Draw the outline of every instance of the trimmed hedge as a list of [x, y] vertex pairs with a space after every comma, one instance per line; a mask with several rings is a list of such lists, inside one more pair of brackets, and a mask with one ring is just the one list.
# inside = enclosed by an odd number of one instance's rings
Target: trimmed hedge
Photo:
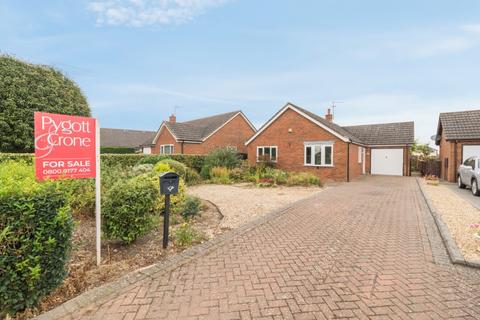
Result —
[[[172, 159], [182, 163], [189, 167], [194, 169], [200, 172], [205, 160], [205, 155], [157, 155], [135, 154], [102, 154], [101, 157], [102, 165], [109, 166], [128, 166], [132, 167], [138, 164], [155, 164], [160, 161], [166, 159]], [[29, 153], [0, 153], [0, 163], [5, 161], [12, 160], [16, 161], [21, 160], [25, 161], [29, 163], [33, 163], [33, 154]]]
[[28, 152], [34, 150], [34, 112], [38, 111], [83, 116], [90, 116], [91, 113], [86, 98], [77, 84], [60, 71], [49, 66], [31, 64], [9, 56], [0, 54], [0, 150], [8, 152]]
[[110, 239], [119, 239], [128, 244], [133, 242], [139, 237], [146, 234], [154, 228], [154, 215], [158, 213], [159, 197], [157, 181], [147, 174], [146, 174], [129, 179], [117, 181], [107, 192], [105, 196], [102, 208], [103, 226], [103, 233]]
[[34, 157], [32, 153], [1, 153], [0, 151], [0, 163], [11, 160], [14, 161], [23, 161], [27, 163], [31, 164], [33, 163], [33, 159]]
[[32, 166], [24, 162], [3, 162], [0, 167], [0, 317], [7, 314], [12, 315], [27, 308], [35, 307], [41, 299], [57, 287], [67, 275], [66, 265], [68, 260], [68, 254], [71, 247], [71, 238], [74, 226], [66, 193], [62, 188], [61, 183], [53, 182], [36, 183]]
[[135, 154], [136, 150], [135, 148], [127, 147], [101, 147], [100, 149], [100, 153], [103, 154]]

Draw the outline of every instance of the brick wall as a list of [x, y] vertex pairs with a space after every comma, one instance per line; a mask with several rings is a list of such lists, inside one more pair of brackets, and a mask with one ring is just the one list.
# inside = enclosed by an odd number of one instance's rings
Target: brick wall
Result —
[[[278, 156], [277, 167], [285, 170], [301, 172], [308, 172], [316, 175], [325, 181], [346, 181], [347, 177], [346, 173], [347, 165], [347, 144], [329, 132], [322, 129], [296, 112], [289, 109], [285, 112], [248, 145], [248, 159], [252, 164], [256, 164], [256, 154], [257, 146], [278, 146]], [[316, 167], [304, 166], [304, 141], [331, 141], [334, 143], [333, 150], [333, 167]]]
[[[441, 162], [441, 178], [448, 181], [452, 182], [456, 182], [456, 175], [458, 166], [466, 159], [462, 159], [463, 153], [463, 146], [466, 145], [476, 144], [480, 144], [480, 140], [464, 140], [456, 142], [452, 141], [446, 141], [443, 136], [440, 143], [439, 157]], [[448, 168], [445, 168], [445, 159], [448, 158]], [[455, 148], [456, 150], [456, 163], [455, 160]]]
[[361, 147], [357, 145], [351, 144], [350, 145], [350, 180], [354, 179], [362, 175], [363, 165], [363, 164], [358, 162], [360, 149]]
[[174, 153], [180, 153], [180, 144], [176, 142], [175, 138], [173, 136], [165, 126], [161, 130], [160, 134], [155, 145], [153, 146], [152, 150], [152, 154], [159, 154], [160, 152], [160, 147], [161, 145], [172, 144], [174, 145]]

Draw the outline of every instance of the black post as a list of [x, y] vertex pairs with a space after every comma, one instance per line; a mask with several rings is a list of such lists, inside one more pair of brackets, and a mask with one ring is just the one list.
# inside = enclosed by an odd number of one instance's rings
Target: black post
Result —
[[163, 241], [163, 248], [166, 249], [168, 245], [169, 229], [169, 220], [170, 200], [170, 194], [166, 194], [165, 197], [165, 201], [164, 220]]

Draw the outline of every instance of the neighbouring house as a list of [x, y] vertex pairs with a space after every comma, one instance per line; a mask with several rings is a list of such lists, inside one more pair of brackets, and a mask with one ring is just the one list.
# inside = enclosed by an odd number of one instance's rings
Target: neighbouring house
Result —
[[441, 165], [441, 178], [451, 182], [455, 182], [457, 177], [457, 168], [465, 160], [472, 156], [480, 156], [480, 110], [472, 110], [468, 111], [440, 113], [439, 117], [436, 139], [436, 145], [440, 147], [439, 154]]
[[100, 131], [100, 144], [101, 148], [105, 150], [126, 149], [130, 149], [134, 152], [139, 152], [143, 149], [142, 145], [144, 145], [147, 140], [151, 141], [157, 132], [151, 131], [131, 130], [123, 129], [101, 128]]
[[275, 163], [278, 168], [293, 171], [313, 173], [326, 181], [348, 181], [363, 174], [377, 174], [405, 176], [410, 175], [410, 147], [414, 142], [414, 122], [390, 123], [342, 127], [334, 122], [329, 108], [325, 118], [288, 102], [283, 108], [279, 111], [246, 142], [248, 150], [248, 159], [253, 164], [262, 161], [270, 161]]
[[241, 110], [184, 122], [176, 122], [176, 115], [171, 115], [168, 121], [163, 122], [148, 146], [152, 148], [152, 153], [157, 154], [206, 154], [212, 150], [218, 148], [231, 148], [240, 153], [246, 154], [246, 150], [245, 141], [255, 133], [256, 129]]

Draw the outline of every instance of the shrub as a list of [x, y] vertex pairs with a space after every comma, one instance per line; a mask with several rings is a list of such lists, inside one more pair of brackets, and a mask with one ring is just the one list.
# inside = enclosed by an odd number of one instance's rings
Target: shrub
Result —
[[215, 167], [225, 167], [229, 169], [232, 169], [240, 165], [240, 160], [235, 150], [233, 150], [230, 148], [219, 148], [212, 151], [206, 156], [204, 164], [202, 168], [201, 173], [202, 177], [206, 179], [210, 178], [211, 169]]
[[193, 185], [197, 184], [201, 182], [201, 177], [198, 172], [194, 169], [190, 168], [187, 167], [185, 178], [186, 183], [189, 185]]
[[5, 162], [10, 160], [17, 161], [21, 161], [29, 164], [33, 164], [33, 160], [34, 156], [32, 153], [4, 153], [0, 152], [0, 163]]
[[185, 201], [183, 208], [182, 216], [186, 219], [193, 217], [198, 214], [201, 208], [201, 202], [199, 198], [192, 196], [186, 196]]
[[174, 238], [175, 244], [182, 247], [192, 245], [190, 244], [196, 243], [201, 241], [205, 238], [189, 224], [188, 223], [183, 223], [175, 232], [174, 234]]
[[86, 99], [78, 86], [71, 80], [59, 71], [49, 66], [37, 65], [24, 62], [12, 57], [0, 55], [0, 151], [27, 152], [33, 151], [34, 147], [33, 120], [35, 111], [85, 116], [90, 116], [90, 109]]
[[83, 215], [94, 216], [95, 210], [95, 179], [76, 179], [74, 180], [67, 180], [60, 182], [67, 187], [65, 188], [69, 194], [69, 203], [72, 210], [73, 214], [78, 215]]
[[163, 160], [168, 159], [172, 159], [182, 163], [186, 166], [194, 169], [200, 171], [204, 164], [205, 156], [203, 155], [191, 155], [175, 154], [173, 155], [141, 155], [138, 164], [155, 164]]
[[235, 168], [229, 171], [229, 178], [234, 181], [236, 182], [240, 182], [244, 181], [245, 177], [244, 171], [240, 168]]
[[152, 164], [138, 164], [140, 165], [135, 165], [132, 170], [132, 172], [134, 175], [138, 175], [152, 172], [154, 167]]
[[159, 174], [161, 173], [170, 172], [172, 171], [172, 169], [167, 163], [159, 162], [154, 167], [154, 171]]
[[159, 193], [158, 186], [150, 175], [141, 175], [141, 176], [119, 181], [110, 188], [106, 193], [103, 202], [102, 210], [104, 230], [105, 235], [110, 239], [119, 239], [128, 244], [134, 241], [139, 237], [147, 233], [153, 229], [154, 225], [154, 214], [158, 212], [159, 204]]
[[7, 314], [12, 315], [27, 308], [36, 306], [40, 299], [56, 288], [63, 280], [67, 274], [66, 267], [71, 241], [73, 222], [65, 193], [62, 190], [60, 183], [51, 182], [36, 183], [34, 175], [33, 167], [26, 163], [9, 161], [0, 164], [0, 312], [0, 316]]
[[231, 183], [229, 176], [229, 169], [225, 167], [213, 167], [211, 170], [211, 181], [215, 183], [226, 184], [227, 184]]
[[187, 166], [184, 164], [178, 161], [169, 158], [159, 161], [162, 163], [168, 164], [172, 170], [178, 174], [183, 178], [184, 178], [186, 174]]
[[287, 185], [292, 186], [306, 186], [313, 185], [322, 186], [322, 183], [320, 179], [316, 176], [308, 173], [302, 172], [298, 173], [292, 173], [289, 177], [287, 181]]

